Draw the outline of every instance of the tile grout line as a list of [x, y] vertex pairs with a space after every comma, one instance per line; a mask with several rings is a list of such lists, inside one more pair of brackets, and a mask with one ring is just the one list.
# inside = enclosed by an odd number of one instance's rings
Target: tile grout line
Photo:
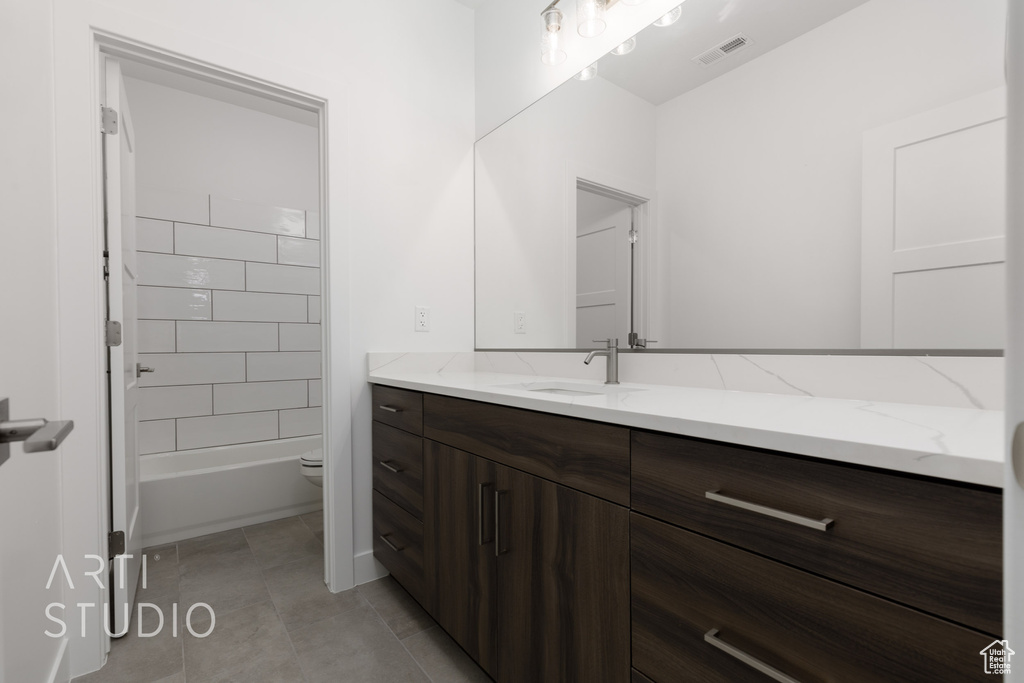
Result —
[[[419, 661], [408, 649], [404, 644], [403, 639], [399, 638], [397, 634], [380, 613], [372, 602], [367, 599], [367, 603], [381, 621], [389, 630], [402, 648], [404, 650], [430, 683], [434, 683], [432, 678], [423, 667]], [[409, 638], [417, 634], [410, 634]]]

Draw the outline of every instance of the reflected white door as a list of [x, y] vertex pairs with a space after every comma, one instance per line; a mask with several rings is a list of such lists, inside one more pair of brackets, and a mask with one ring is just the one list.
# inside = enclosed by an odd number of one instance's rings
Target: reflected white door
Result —
[[1005, 89], [997, 89], [868, 132], [864, 134], [862, 288], [862, 348], [909, 348], [1002, 349], [1005, 341], [1005, 183], [1006, 153]]
[[625, 345], [630, 329], [630, 281], [631, 271], [630, 230], [632, 226], [632, 208], [626, 203], [577, 189], [576, 286], [576, 348], [590, 348], [595, 340], [618, 338]]
[[117, 112], [117, 132], [104, 134], [105, 191], [107, 224], [109, 319], [121, 323], [122, 343], [109, 348], [111, 432], [111, 476], [112, 532], [124, 532], [124, 551], [113, 558], [113, 583], [111, 594], [114, 635], [124, 635], [130, 622], [141, 566], [142, 547], [139, 490], [139, 463], [137, 441], [138, 380], [135, 215], [135, 143], [133, 127], [119, 63], [107, 57], [104, 66], [105, 88], [104, 106]]

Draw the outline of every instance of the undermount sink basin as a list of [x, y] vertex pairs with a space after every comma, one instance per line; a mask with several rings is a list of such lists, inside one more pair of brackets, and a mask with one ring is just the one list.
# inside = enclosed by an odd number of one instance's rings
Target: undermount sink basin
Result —
[[525, 383], [506, 385], [502, 385], [496, 388], [510, 389], [535, 393], [542, 393], [565, 396], [580, 397], [619, 394], [639, 391], [639, 389], [617, 385], [593, 384], [566, 382], [538, 382], [534, 383]]

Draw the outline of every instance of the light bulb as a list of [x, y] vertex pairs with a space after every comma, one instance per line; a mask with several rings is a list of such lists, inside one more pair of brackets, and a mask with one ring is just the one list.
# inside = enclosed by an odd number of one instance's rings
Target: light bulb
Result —
[[554, 66], [563, 63], [567, 56], [561, 45], [561, 24], [563, 17], [562, 12], [556, 9], [549, 9], [542, 14], [545, 26], [542, 36], [541, 45], [541, 53], [542, 61], [545, 65]]
[[583, 37], [588, 38], [595, 37], [603, 33], [606, 27], [605, 14], [608, 0], [577, 0], [577, 15], [578, 33]]
[[675, 23], [680, 19], [682, 12], [682, 5], [676, 7], [652, 23], [654, 25], [660, 27], [666, 27]]
[[590, 80], [596, 77], [598, 72], [598, 68], [597, 63], [594, 63], [584, 69], [574, 76], [577, 80], [584, 81]]
[[611, 50], [611, 54], [619, 56], [628, 54], [635, 49], [637, 41], [635, 36], [630, 38], [615, 48]]

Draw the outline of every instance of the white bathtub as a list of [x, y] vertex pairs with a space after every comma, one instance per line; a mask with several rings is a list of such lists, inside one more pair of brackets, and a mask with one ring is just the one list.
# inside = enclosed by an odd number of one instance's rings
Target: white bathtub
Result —
[[300, 474], [299, 458], [303, 454], [322, 447], [322, 438], [314, 436], [141, 456], [140, 464], [142, 536], [144, 546], [153, 546], [313, 511], [322, 508], [322, 489], [313, 485]]

